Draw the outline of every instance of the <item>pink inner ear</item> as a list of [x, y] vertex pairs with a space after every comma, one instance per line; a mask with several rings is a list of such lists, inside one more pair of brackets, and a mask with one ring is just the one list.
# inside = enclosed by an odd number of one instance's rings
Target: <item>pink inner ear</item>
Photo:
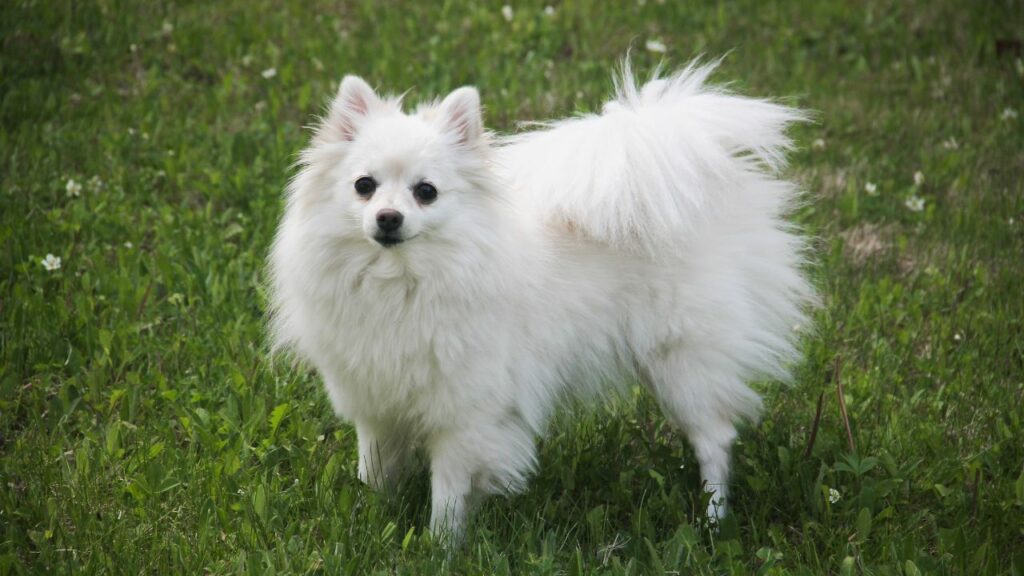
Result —
[[482, 129], [479, 123], [478, 101], [474, 98], [468, 98], [463, 97], [455, 101], [445, 102], [443, 113], [448, 127], [457, 134], [461, 143], [469, 143], [479, 138]]
[[355, 136], [357, 122], [359, 118], [366, 116], [369, 110], [369, 104], [366, 99], [357, 94], [353, 94], [342, 102], [338, 122], [339, 128], [344, 139], [351, 142]]
[[455, 107], [450, 113], [449, 122], [450, 126], [460, 135], [460, 139], [464, 140], [468, 139], [469, 132], [471, 128], [469, 119], [469, 115], [466, 110], [460, 107]]
[[353, 115], [366, 115], [369, 110], [369, 101], [365, 94], [357, 93], [350, 94], [344, 104], [347, 111]]
[[355, 114], [364, 115], [365, 111], [361, 113], [357, 113], [352, 109], [347, 107], [342, 110], [338, 120], [338, 127], [340, 130], [342, 136], [346, 141], [350, 141], [354, 140], [355, 134]]
[[354, 139], [359, 120], [369, 114], [378, 98], [371, 88], [358, 78], [346, 78], [341, 88], [341, 92], [336, 102], [335, 122], [343, 138], [349, 141]]

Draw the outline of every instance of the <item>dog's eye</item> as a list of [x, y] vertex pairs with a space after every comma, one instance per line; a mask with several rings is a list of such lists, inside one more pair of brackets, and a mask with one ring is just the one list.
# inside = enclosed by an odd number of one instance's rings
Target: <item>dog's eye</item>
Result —
[[373, 178], [364, 176], [356, 180], [354, 187], [358, 195], [362, 197], [368, 197], [373, 194], [377, 187], [377, 183]]
[[429, 204], [436, 200], [438, 194], [436, 188], [432, 185], [425, 182], [421, 182], [414, 187], [413, 192], [414, 197], [422, 204]]

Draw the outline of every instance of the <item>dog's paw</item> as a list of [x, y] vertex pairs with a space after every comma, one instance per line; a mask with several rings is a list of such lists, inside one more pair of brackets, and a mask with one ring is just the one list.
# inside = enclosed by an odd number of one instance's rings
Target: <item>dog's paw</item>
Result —
[[706, 517], [709, 527], [716, 529], [720, 526], [721, 522], [726, 516], [726, 500], [713, 493], [709, 502], [706, 513]]

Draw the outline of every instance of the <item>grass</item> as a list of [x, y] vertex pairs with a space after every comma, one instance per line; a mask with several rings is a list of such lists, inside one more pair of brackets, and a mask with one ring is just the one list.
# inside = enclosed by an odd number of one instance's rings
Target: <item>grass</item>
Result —
[[[11, 1], [0, 12], [0, 573], [162, 573], [539, 574], [737, 573], [742, 574], [1021, 574], [1024, 570], [1024, 183], [1024, 66], [1021, 53], [1024, 7], [1016, 2], [899, 1], [676, 4], [566, 0], [546, 17], [543, 3], [516, 4], [510, 23], [496, 6], [474, 3], [227, 1], [218, 3]], [[697, 469], [691, 451], [643, 395], [560, 420], [542, 443], [540, 470], [526, 495], [489, 501], [479, 512], [464, 548], [449, 557], [425, 530], [428, 508], [426, 478], [418, 477], [391, 502], [368, 491], [355, 480], [355, 432], [333, 418], [315, 373], [272, 362], [264, 352], [262, 266], [281, 206], [281, 192], [309, 125], [344, 73], [354, 72], [416, 101], [471, 82], [481, 89], [491, 127], [511, 131], [517, 121], [595, 109], [609, 90], [609, 72], [632, 45], [636, 66], [649, 70], [663, 56], [643, 49], [648, 39], [662, 40], [672, 65], [732, 50], [716, 77], [753, 96], [782, 96], [817, 113], [817, 122], [799, 128], [791, 173], [811, 194], [796, 218], [816, 239], [814, 274], [825, 300], [792, 387], [764, 382], [767, 409], [762, 423], [744, 429], [735, 459], [733, 513], [717, 533], [701, 526]], [[850, 451], [830, 373], [838, 355], [855, 449]], [[815, 442], [806, 454], [819, 395], [825, 399]], [[62, 262], [51, 272], [39, 263], [50, 252]], [[68, 180], [83, 184], [80, 196], [67, 195]], [[924, 199], [923, 211], [908, 209], [910, 198]]]

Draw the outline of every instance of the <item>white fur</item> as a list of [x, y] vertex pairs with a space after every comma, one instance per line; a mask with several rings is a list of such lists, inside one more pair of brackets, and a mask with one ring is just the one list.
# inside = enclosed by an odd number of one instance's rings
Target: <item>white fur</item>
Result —
[[[695, 66], [638, 87], [627, 66], [604, 113], [554, 122], [528, 133], [495, 142], [483, 129], [476, 90], [465, 87], [406, 116], [397, 99], [382, 99], [361, 79], [348, 76], [300, 162], [301, 168], [287, 191], [287, 206], [270, 258], [274, 346], [289, 350], [318, 368], [336, 413], [354, 424], [359, 436], [360, 478], [374, 487], [389, 487], [401, 476], [413, 450], [423, 450], [431, 462], [433, 529], [459, 534], [471, 506], [481, 495], [522, 490], [536, 461], [534, 442], [562, 398], [584, 396], [639, 376], [693, 444], [711, 500], [710, 516], [722, 515], [736, 419], [757, 417], [761, 400], [745, 383], [759, 376], [785, 377], [787, 364], [796, 357], [792, 326], [805, 323], [803, 309], [815, 296], [800, 270], [804, 244], [783, 218], [797, 195], [796, 187], [776, 176], [790, 142], [783, 131], [802, 114], [786, 106], [737, 96], [704, 83], [714, 65]], [[404, 243], [386, 249], [375, 241], [376, 215], [382, 208], [402, 212]], [[422, 206], [409, 190], [424, 180], [438, 189], [437, 201]], [[353, 189], [355, 179], [371, 174], [380, 184], [371, 199], [360, 198]]]

